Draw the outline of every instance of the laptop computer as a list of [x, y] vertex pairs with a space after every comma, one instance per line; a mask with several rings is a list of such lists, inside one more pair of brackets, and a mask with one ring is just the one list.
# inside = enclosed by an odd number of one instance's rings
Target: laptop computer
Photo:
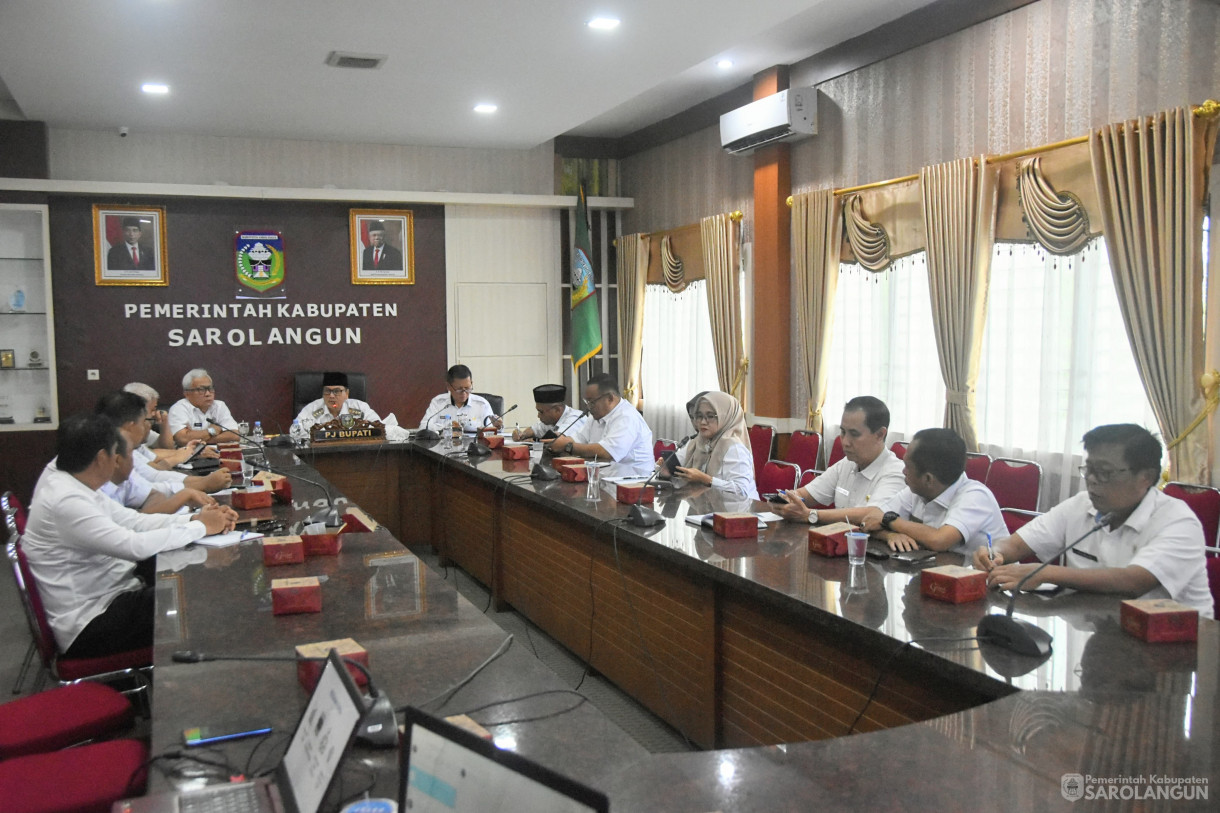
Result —
[[245, 782], [214, 785], [192, 790], [157, 794], [114, 803], [112, 813], [224, 813], [249, 810], [253, 813], [316, 813], [332, 783], [364, 712], [364, 703], [357, 687], [336, 652], [332, 650], [286, 751], [272, 777]]
[[412, 813], [478, 813], [489, 810], [529, 811], [533, 813], [609, 813], [609, 801], [604, 793], [566, 777], [517, 754], [497, 748], [491, 741], [409, 706], [406, 713], [398, 809]]

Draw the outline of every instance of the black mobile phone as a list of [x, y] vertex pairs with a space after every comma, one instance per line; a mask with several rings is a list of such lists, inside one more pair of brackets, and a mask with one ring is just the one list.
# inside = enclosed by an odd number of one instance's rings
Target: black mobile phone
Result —
[[221, 723], [212, 725], [187, 728], [183, 730], [183, 741], [188, 746], [199, 746], [217, 743], [240, 738], [265, 735], [272, 731], [271, 723], [261, 720], [248, 720], [232, 723]]
[[775, 492], [763, 495], [766, 500], [772, 503], [779, 504], [786, 504], [787, 502], [783, 492]]
[[662, 453], [661, 457], [666, 470], [669, 475], [674, 475], [679, 464], [677, 453], [676, 451], [666, 451]]
[[200, 456], [207, 447], [206, 443], [200, 443], [184, 463], [190, 463]]
[[929, 562], [935, 558], [935, 551], [927, 550], [914, 550], [910, 551], [893, 551], [889, 554], [891, 559], [905, 564], [919, 564]]

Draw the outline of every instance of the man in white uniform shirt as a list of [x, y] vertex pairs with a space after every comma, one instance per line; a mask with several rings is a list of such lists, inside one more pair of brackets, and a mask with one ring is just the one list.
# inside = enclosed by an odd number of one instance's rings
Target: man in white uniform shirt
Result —
[[350, 398], [350, 393], [348, 376], [342, 372], [324, 372], [322, 383], [322, 397], [311, 402], [304, 406], [296, 418], [302, 427], [308, 431], [315, 425], [328, 423], [343, 414], [350, 414], [355, 418], [371, 422], [380, 421], [380, 417], [369, 404], [361, 400]]
[[60, 652], [73, 657], [94, 657], [151, 645], [154, 621], [154, 557], [160, 552], [180, 548], [204, 536], [232, 529], [237, 514], [227, 506], [208, 505], [195, 515], [144, 515], [123, 507], [98, 492], [102, 484], [112, 479], [127, 450], [127, 440], [101, 415], [74, 415], [62, 422], [57, 434], [57, 465], [45, 469], [36, 487], [22, 544]]
[[[903, 463], [886, 445], [890, 415], [888, 408], [881, 400], [871, 396], [859, 396], [846, 402], [841, 420], [840, 433], [844, 457], [803, 488], [783, 493], [787, 503], [774, 506], [774, 511], [789, 520], [813, 524], [849, 521], [858, 525], [871, 506], [882, 504], [905, 487]], [[807, 503], [833, 506], [829, 509], [811, 510]]]
[[1082, 468], [1086, 489], [1058, 505], [995, 546], [993, 561], [985, 549], [974, 552], [974, 567], [989, 571], [988, 584], [1009, 590], [1039, 565], [1018, 563], [1032, 554], [1043, 562], [1058, 556], [1063, 548], [1096, 527], [1098, 517], [1109, 517], [1102, 527], [1066, 554], [1065, 566], [1049, 565], [1026, 583], [1027, 589], [1046, 583], [1087, 591], [1115, 594], [1123, 598], [1169, 598], [1198, 610], [1202, 618], [1214, 618], [1214, 609], [1206, 572], [1202, 525], [1187, 503], [1158, 491], [1162, 452], [1160, 443], [1145, 428], [1130, 424], [1097, 426], [1083, 436], [1087, 462]]
[[[178, 446], [185, 446], [190, 440], [201, 440], [205, 442], [236, 442], [241, 439], [236, 432], [237, 424], [225, 403], [216, 399], [213, 380], [205, 369], [197, 368], [188, 372], [183, 379], [183, 397], [170, 408], [168, 415], [169, 430]], [[218, 428], [215, 424], [220, 424], [222, 428]]]
[[589, 418], [585, 414], [567, 405], [567, 389], [564, 385], [547, 384], [534, 387], [533, 392], [538, 421], [529, 427], [513, 431], [513, 440], [540, 439], [550, 431], [553, 437], [566, 433], [576, 434]]
[[557, 455], [571, 455], [613, 463], [602, 472], [604, 476], [649, 476], [654, 468], [652, 431], [637, 410], [619, 395], [617, 381], [608, 374], [600, 374], [590, 379], [584, 390], [584, 405], [592, 418], [574, 435], [563, 435], [550, 442], [550, 450]]
[[969, 558], [978, 547], [986, 547], [988, 535], [994, 540], [1007, 537], [1007, 529], [995, 497], [987, 487], [965, 476], [966, 449], [964, 441], [951, 428], [922, 429], [915, 434], [904, 459], [904, 476], [907, 487], [878, 507], [870, 508], [863, 522], [864, 529], [884, 539], [892, 550], [913, 550], [920, 547], [940, 551], [954, 551]]
[[[475, 432], [484, 426], [493, 425], [499, 428], [503, 422], [494, 413], [489, 402], [483, 397], [473, 393], [472, 373], [466, 365], [459, 364], [449, 368], [446, 374], [447, 392], [435, 396], [426, 409], [419, 428], [439, 431], [456, 428], [466, 432]], [[449, 425], [445, 426], [444, 417], [449, 415]]]

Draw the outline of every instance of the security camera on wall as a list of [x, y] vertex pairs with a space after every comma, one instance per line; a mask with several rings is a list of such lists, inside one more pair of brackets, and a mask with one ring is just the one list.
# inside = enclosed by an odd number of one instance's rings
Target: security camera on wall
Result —
[[125, 126], [121, 126], [118, 130], [118, 134], [120, 138], [126, 138], [129, 133], [129, 127]]

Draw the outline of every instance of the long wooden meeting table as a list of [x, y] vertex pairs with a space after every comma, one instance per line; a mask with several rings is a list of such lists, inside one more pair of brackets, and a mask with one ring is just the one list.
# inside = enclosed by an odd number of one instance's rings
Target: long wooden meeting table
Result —
[[[234, 662], [172, 664], [173, 650], [196, 649], [235, 654], [290, 653], [291, 644], [351, 636], [369, 648], [374, 675], [399, 705], [432, 697], [492, 653], [504, 634], [407, 549], [426, 544], [488, 586], [497, 605], [515, 608], [705, 751], [651, 756], [587, 704], [544, 721], [490, 728], [500, 742], [610, 793], [613, 810], [913, 809], [1052, 809], [1068, 805], [1067, 794], [1133, 793], [1175, 786], [1179, 805], [1220, 776], [1216, 743], [1218, 624], [1204, 621], [1197, 644], [1143, 644], [1119, 630], [1116, 599], [1082, 594], [1020, 597], [1016, 610], [1054, 634], [1054, 654], [1042, 664], [971, 641], [979, 617], [999, 602], [947, 605], [920, 596], [918, 572], [887, 561], [856, 567], [807, 553], [807, 527], [774, 522], [754, 540], [727, 540], [683, 521], [688, 514], [752, 508], [705, 488], [662, 489], [655, 504], [667, 522], [649, 530], [625, 524], [627, 509], [607, 494], [586, 501], [584, 484], [529, 480], [530, 461], [471, 459], [443, 443], [303, 449], [289, 464], [305, 477], [322, 478], [386, 526], [373, 535], [346, 535], [344, 552], [329, 564], [314, 558], [282, 575], [326, 575], [322, 615], [271, 617], [258, 545], [208, 552], [206, 562], [162, 565], [152, 746], [166, 748], [205, 709], [273, 709], [288, 724], [304, 700], [289, 664]], [[517, 644], [441, 713], [563, 686]], [[356, 751], [383, 795], [395, 777], [385, 753]], [[325, 502], [321, 491], [298, 482], [296, 517]], [[534, 698], [552, 712], [572, 703], [570, 694]], [[512, 705], [499, 719], [536, 716]], [[1154, 809], [1170, 801], [1139, 802], [1133, 809]]]

